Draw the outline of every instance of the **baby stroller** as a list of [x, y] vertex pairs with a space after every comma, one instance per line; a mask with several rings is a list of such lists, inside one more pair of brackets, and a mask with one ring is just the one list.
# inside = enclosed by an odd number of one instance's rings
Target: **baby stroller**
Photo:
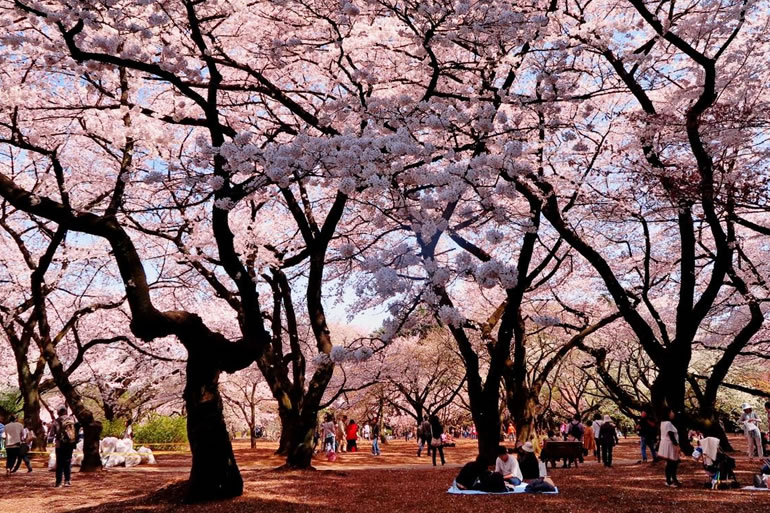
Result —
[[708, 437], [700, 440], [700, 446], [696, 451], [694, 456], [697, 461], [702, 459], [704, 468], [709, 477], [708, 487], [712, 489], [725, 489], [736, 488], [740, 487], [735, 474], [736, 463], [734, 459], [722, 451], [719, 446], [719, 439], [714, 437]]

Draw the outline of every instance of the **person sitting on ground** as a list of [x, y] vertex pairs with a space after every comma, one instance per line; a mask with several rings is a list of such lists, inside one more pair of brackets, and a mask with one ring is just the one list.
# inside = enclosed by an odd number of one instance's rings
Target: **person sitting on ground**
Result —
[[537, 479], [540, 475], [539, 462], [535, 453], [533, 443], [528, 441], [519, 448], [518, 459], [518, 463], [522, 476], [523, 480]]
[[506, 482], [515, 486], [521, 484], [523, 476], [517, 460], [504, 446], [498, 446], [498, 456], [495, 465], [495, 472], [500, 473]]

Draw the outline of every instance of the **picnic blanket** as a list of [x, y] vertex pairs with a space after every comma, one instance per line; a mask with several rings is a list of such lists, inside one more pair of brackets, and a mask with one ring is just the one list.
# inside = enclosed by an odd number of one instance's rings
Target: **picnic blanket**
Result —
[[756, 491], [770, 491], [770, 488], [759, 488], [752, 486], [746, 486], [742, 488], [743, 490]]
[[[489, 494], [500, 495], [511, 494], [526, 493], [527, 483], [522, 483], [514, 488], [515, 489], [505, 492], [493, 493], [476, 490], [461, 489], [457, 487], [456, 482], [453, 482], [451, 487], [447, 491], [447, 493], [454, 494], [476, 495], [481, 494]], [[552, 492], [540, 492], [544, 494], [549, 494], [553, 495], [558, 494], [558, 487], [556, 487], [556, 491]]]

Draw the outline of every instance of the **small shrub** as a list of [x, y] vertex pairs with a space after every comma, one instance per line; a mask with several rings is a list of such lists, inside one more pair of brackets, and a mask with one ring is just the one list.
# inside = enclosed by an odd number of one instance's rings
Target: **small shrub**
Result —
[[187, 447], [182, 444], [188, 444], [186, 417], [178, 416], [166, 416], [157, 414], [153, 414], [146, 420], [134, 428], [134, 441], [136, 446], [142, 445], [146, 445], [155, 450], [187, 450]]
[[102, 431], [101, 436], [102, 438], [111, 437], [122, 438], [124, 434], [126, 427], [126, 423], [125, 419], [118, 418], [111, 421], [107, 420], [102, 420]]

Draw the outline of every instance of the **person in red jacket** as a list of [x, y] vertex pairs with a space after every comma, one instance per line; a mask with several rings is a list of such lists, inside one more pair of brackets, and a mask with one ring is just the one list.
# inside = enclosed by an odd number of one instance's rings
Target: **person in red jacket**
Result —
[[348, 452], [357, 452], [357, 440], [358, 426], [352, 418], [347, 427], [346, 434], [347, 448]]

